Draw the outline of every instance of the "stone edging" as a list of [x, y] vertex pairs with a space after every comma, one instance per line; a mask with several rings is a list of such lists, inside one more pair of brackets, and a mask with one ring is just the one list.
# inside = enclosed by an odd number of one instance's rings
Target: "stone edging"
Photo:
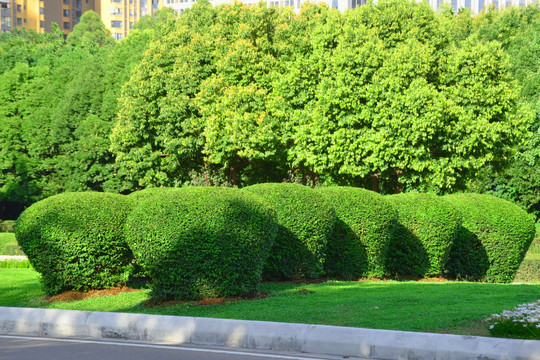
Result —
[[0, 307], [0, 334], [45, 336], [71, 338], [118, 339], [150, 341], [156, 343], [208, 345], [250, 349], [303, 352], [304, 353], [359, 357], [367, 359], [406, 359], [453, 360], [482, 359], [505, 360], [540, 360], [540, 341], [505, 339], [368, 329], [315, 325], [171, 316], [44, 309]]

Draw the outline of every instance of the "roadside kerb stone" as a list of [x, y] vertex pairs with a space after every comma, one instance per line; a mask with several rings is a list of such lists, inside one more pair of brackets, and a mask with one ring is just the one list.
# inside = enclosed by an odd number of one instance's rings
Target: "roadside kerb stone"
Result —
[[0, 255], [0, 261], [5, 261], [14, 260], [21, 261], [28, 260], [27, 256], [20, 255], [22, 256], [16, 255]]
[[0, 307], [0, 335], [21, 335], [77, 338], [142, 340], [157, 343], [206, 345], [250, 349], [303, 352], [301, 353], [357, 357], [382, 360], [413, 359], [424, 360], [471, 360], [475, 359], [512, 360], [540, 360], [540, 341], [506, 339], [369, 329], [316, 325], [187, 317], [46, 309]]

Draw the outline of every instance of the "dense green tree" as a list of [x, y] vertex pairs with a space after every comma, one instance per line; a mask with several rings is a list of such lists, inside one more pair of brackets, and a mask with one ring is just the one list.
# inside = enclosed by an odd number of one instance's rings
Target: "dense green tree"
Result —
[[111, 36], [111, 32], [106, 28], [99, 15], [93, 11], [86, 11], [81, 17], [79, 23], [74, 27], [72, 32], [67, 37], [67, 42], [77, 46], [95, 48], [95, 47], [114, 46], [115, 41]]
[[515, 156], [512, 160], [510, 166], [502, 171], [493, 167], [487, 167], [481, 177], [473, 180], [469, 186], [471, 190], [489, 193], [516, 202], [540, 219], [540, 80], [540, 6], [529, 6], [520, 8], [511, 8], [500, 11], [491, 10], [483, 13], [473, 19], [473, 36], [483, 39], [496, 40], [501, 42], [503, 47], [509, 55], [511, 64], [511, 71], [521, 87], [519, 102], [528, 107], [532, 112], [533, 119], [527, 143], [519, 147]]
[[[408, 188], [432, 188], [439, 191], [449, 191], [465, 187], [466, 181], [488, 164], [501, 164], [511, 155], [513, 146], [526, 136], [529, 113], [516, 111], [517, 89], [509, 73], [509, 62], [497, 43], [465, 41], [456, 45], [449, 41], [450, 36], [428, 4], [417, 4], [406, 1], [384, 1], [375, 6], [362, 7], [335, 19], [320, 41], [333, 46], [317, 54], [324, 62], [314, 99], [308, 102], [303, 109], [295, 113], [298, 125], [290, 155], [295, 162], [311, 168], [318, 174], [323, 174], [332, 182], [367, 186], [387, 192], [399, 191], [404, 186]], [[330, 32], [338, 33], [329, 41]]]
[[275, 9], [259, 6], [251, 8], [238, 4], [213, 8], [208, 4], [198, 4], [180, 18], [174, 31], [152, 46], [124, 88], [118, 122], [113, 132], [112, 147], [122, 168], [143, 186], [178, 186], [190, 181], [194, 173], [206, 171], [219, 171], [222, 175], [216, 178], [217, 182], [229, 182], [235, 185], [241, 184], [241, 172], [252, 169], [252, 175], [265, 168], [264, 164], [272, 164], [271, 169], [283, 164], [283, 153], [276, 149], [279, 139], [276, 123], [268, 112], [267, 94], [270, 89], [270, 74], [276, 61], [273, 55], [272, 33], [280, 15]]

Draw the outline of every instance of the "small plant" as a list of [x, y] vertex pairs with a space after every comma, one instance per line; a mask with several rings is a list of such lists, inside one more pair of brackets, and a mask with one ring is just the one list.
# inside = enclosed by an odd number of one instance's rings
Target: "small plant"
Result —
[[516, 338], [525, 339], [540, 340], [540, 299], [535, 302], [520, 305], [512, 310], [506, 310], [499, 314], [494, 314], [489, 317], [486, 322], [491, 336], [496, 337]]

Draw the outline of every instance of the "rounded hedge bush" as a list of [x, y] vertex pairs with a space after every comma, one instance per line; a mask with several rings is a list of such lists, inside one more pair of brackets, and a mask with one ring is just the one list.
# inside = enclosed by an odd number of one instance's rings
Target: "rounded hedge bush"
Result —
[[202, 187], [189, 187], [164, 191], [139, 203], [128, 218], [126, 225], [126, 239], [133, 251], [135, 258], [149, 273], [152, 280], [152, 297], [158, 301], [175, 299], [188, 300], [212, 297], [246, 296], [256, 290], [260, 281], [262, 269], [275, 235], [277, 226], [274, 213], [268, 206], [251, 194], [232, 188]]
[[327, 273], [332, 276], [339, 276], [347, 278], [370, 277], [382, 278], [387, 274], [386, 267], [388, 252], [388, 248], [393, 228], [397, 220], [397, 214], [395, 209], [382, 195], [365, 189], [349, 187], [321, 187], [316, 190], [333, 206], [338, 221], [328, 245], [328, 254], [325, 268]]
[[476, 194], [455, 194], [442, 197], [451, 204], [461, 213], [463, 225], [451, 249], [450, 256], [447, 266], [449, 277], [505, 283], [510, 282], [514, 279], [517, 270], [525, 255], [529, 246], [533, 239], [535, 230], [532, 217], [516, 205], [508, 201], [488, 195]]
[[47, 293], [54, 294], [68, 290], [77, 290], [102, 289], [127, 282], [131, 268], [132, 254], [124, 239], [124, 223], [132, 207], [132, 201], [126, 196], [108, 193], [85, 192], [83, 193], [66, 193], [53, 196], [33, 204], [22, 213], [16, 222], [15, 233], [18, 242], [35, 270], [41, 274], [41, 279]]
[[435, 195], [418, 193], [405, 193], [388, 196], [387, 199], [394, 205], [398, 212], [398, 222], [391, 239], [389, 253], [389, 270], [391, 275], [398, 276], [404, 276], [427, 277], [444, 275], [445, 265], [448, 259], [451, 247], [461, 225], [461, 214], [451, 205]]
[[151, 188], [147, 188], [140, 190], [136, 191], [128, 195], [131, 198], [138, 202], [140, 202], [153, 197], [157, 195], [161, 194], [166, 191], [168, 191], [176, 188], [168, 187], [149, 187]]
[[311, 188], [297, 184], [287, 183], [266, 183], [247, 187], [241, 190], [259, 195], [273, 207], [277, 215], [277, 221], [279, 226], [275, 241], [263, 271], [263, 278], [277, 280], [292, 280], [306, 278], [311, 279], [319, 277], [323, 272], [323, 266], [326, 255], [328, 237], [331, 233], [336, 219], [332, 207], [316, 192]]

